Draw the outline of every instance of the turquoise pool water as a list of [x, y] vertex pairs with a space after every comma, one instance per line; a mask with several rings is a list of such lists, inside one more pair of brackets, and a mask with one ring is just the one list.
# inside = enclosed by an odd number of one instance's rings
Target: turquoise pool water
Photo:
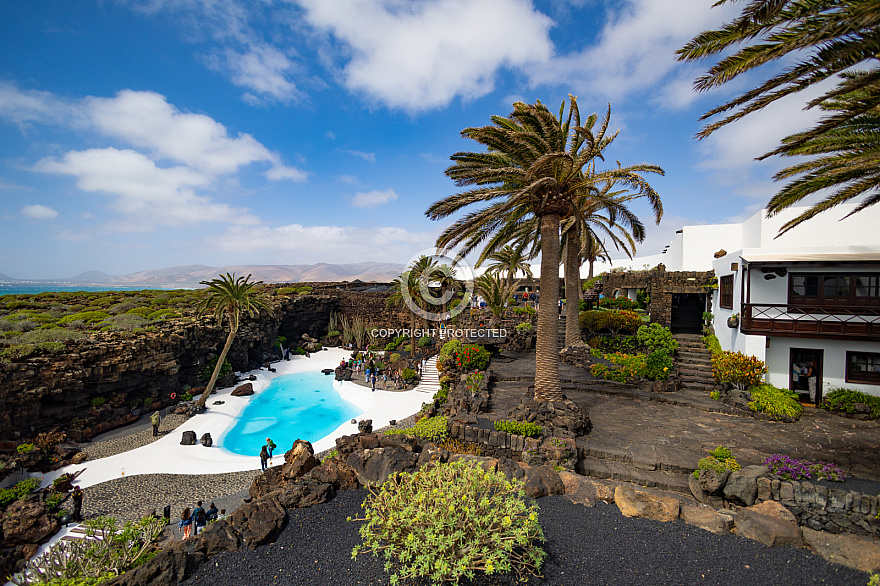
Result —
[[274, 379], [264, 391], [251, 397], [251, 401], [242, 412], [235, 425], [222, 440], [222, 447], [237, 454], [252, 456], [258, 456], [266, 438], [270, 437], [277, 445], [274, 456], [283, 456], [297, 438], [314, 442], [333, 432], [340, 425], [363, 412], [355, 405], [341, 398], [332, 385], [334, 377], [317, 372], [307, 372], [280, 376]]

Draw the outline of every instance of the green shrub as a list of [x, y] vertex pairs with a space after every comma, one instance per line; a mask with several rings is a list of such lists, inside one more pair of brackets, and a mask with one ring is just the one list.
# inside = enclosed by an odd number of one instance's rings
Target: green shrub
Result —
[[536, 310], [528, 305], [523, 307], [514, 307], [512, 311], [514, 315], [520, 316], [525, 315], [532, 317], [536, 316]]
[[673, 364], [671, 357], [664, 350], [656, 350], [647, 356], [644, 367], [640, 373], [640, 375], [650, 380], [661, 381], [667, 380], [668, 376]]
[[602, 364], [594, 364], [590, 369], [591, 374], [596, 377], [602, 379], [606, 379], [624, 383], [629, 379], [642, 376], [645, 371], [647, 362], [645, 354], [636, 354], [614, 353], [603, 354], [595, 350], [590, 353], [596, 355], [612, 363], [612, 367]]
[[855, 404], [863, 404], [868, 406], [870, 410], [870, 418], [875, 419], [880, 418], [880, 397], [857, 391], [844, 388], [838, 388], [831, 391], [825, 396], [821, 406], [824, 409], [834, 411], [844, 411], [848, 413], [856, 413]]
[[61, 318], [56, 322], [60, 325], [66, 325], [76, 321], [81, 321], [88, 324], [100, 322], [111, 315], [104, 311], [86, 311], [65, 316]]
[[139, 307], [127, 311], [126, 313], [133, 315], [138, 315], [145, 318], [155, 311], [150, 307]]
[[[199, 371], [202, 379], [206, 381], [209, 381], [217, 364], [218, 358], [217, 356], [212, 356], [208, 363]], [[224, 377], [232, 372], [232, 367], [228, 360], [229, 359], [224, 359], [223, 365], [221, 366], [218, 378]]]
[[679, 345], [673, 337], [671, 331], [667, 328], [657, 323], [652, 324], [640, 326], [637, 331], [636, 337], [639, 343], [648, 348], [653, 352], [660, 350], [665, 352], [668, 355], [672, 355]]
[[708, 335], [703, 338], [703, 342], [706, 347], [712, 352], [713, 357], [723, 352], [718, 339], [715, 335]]
[[328, 332], [327, 336], [328, 338], [337, 337], [341, 336], [341, 332], [338, 330], [332, 330]]
[[416, 374], [415, 370], [408, 368], [404, 368], [401, 372], [401, 378], [405, 381], [409, 381], [415, 378]]
[[462, 345], [454, 356], [454, 363], [458, 369], [465, 371], [478, 370], [483, 370], [488, 366], [491, 355], [489, 351], [478, 345]]
[[107, 402], [105, 397], [94, 397], [91, 401], [92, 406], [96, 408], [100, 407], [101, 406]]
[[722, 446], [720, 446], [710, 452], [710, 455], [699, 460], [697, 469], [693, 473], [694, 477], [699, 478], [699, 471], [705, 469], [710, 469], [715, 471], [716, 473], [721, 474], [728, 470], [732, 471], [736, 471], [740, 469], [740, 465], [733, 456], [730, 450]]
[[193, 395], [187, 392], [186, 392], [181, 395], [181, 400], [184, 401], [190, 401], [193, 399]]
[[620, 296], [613, 298], [604, 298], [599, 301], [597, 306], [610, 309], [612, 309], [631, 311], [638, 308], [638, 303], [630, 300], [626, 297]]
[[598, 346], [604, 350], [612, 352], [630, 353], [636, 350], [638, 346], [638, 341], [636, 337], [624, 335], [625, 336], [598, 336]]
[[0, 490], [0, 506], [5, 507], [12, 503], [26, 498], [39, 488], [41, 482], [39, 478], [30, 477], [19, 482], [10, 488]]
[[71, 340], [87, 339], [87, 334], [78, 331], [61, 328], [53, 328], [51, 329], [42, 329], [29, 331], [22, 335], [22, 340], [28, 343], [39, 344], [47, 342], [65, 342]]
[[616, 334], [622, 331], [626, 331], [632, 333], [636, 333], [643, 323], [641, 316], [633, 311], [610, 311], [595, 310], [579, 313], [579, 320], [581, 329], [592, 333], [596, 333], [607, 328], [612, 334]]
[[518, 333], [522, 334], [530, 332], [532, 329], [531, 323], [527, 322], [523, 322], [516, 325], [515, 330]]
[[173, 319], [171, 318], [181, 317], [178, 313], [171, 309], [160, 309], [151, 313], [147, 315], [147, 318], [154, 321], [156, 320]]
[[715, 390], [710, 392], [710, 398], [715, 401], [716, 401], [720, 400], [721, 396], [719, 391]]
[[417, 342], [418, 347], [423, 348], [427, 347], [433, 344], [433, 340], [429, 337], [425, 336], [427, 337], [423, 337]]
[[421, 468], [412, 474], [397, 474], [387, 481], [377, 493], [369, 495], [363, 504], [364, 518], [355, 520], [367, 522], [359, 529], [364, 544], [353, 548], [353, 558], [362, 553], [382, 554], [392, 585], [397, 585], [401, 580], [425, 578], [436, 584], [459, 581], [463, 577], [472, 580], [478, 572], [488, 575], [514, 573], [523, 581], [528, 573], [538, 574], [546, 554], [536, 543], [545, 541], [538, 520], [538, 506], [534, 503], [526, 503], [522, 483], [516, 479], [508, 480], [503, 473], [483, 471], [480, 467], [463, 462]]
[[406, 429], [391, 429], [383, 431], [386, 435], [397, 435], [399, 434], [412, 435], [429, 441], [436, 442], [444, 441], [448, 438], [449, 432], [447, 421], [445, 416], [437, 416], [430, 418], [424, 418], [417, 422], [413, 427]]
[[496, 430], [527, 437], [536, 437], [541, 434], [542, 429], [541, 426], [531, 422], [522, 422], [511, 420], [498, 420], [493, 423]]
[[753, 411], [769, 414], [775, 418], [779, 419], [785, 416], [795, 419], [799, 418], [803, 411], [803, 406], [797, 401], [797, 394], [786, 389], [782, 389], [766, 383], [751, 388], [751, 393], [753, 400], [749, 402], [749, 408]]
[[738, 352], [724, 351], [712, 357], [713, 373], [716, 382], [731, 382], [740, 390], [746, 390], [761, 383], [767, 371], [764, 362], [753, 356]]
[[298, 288], [294, 287], [282, 287], [277, 290], [277, 295], [296, 295], [298, 292]]
[[20, 454], [26, 454], [31, 452], [36, 448], [34, 444], [28, 443], [23, 443], [16, 446], [16, 451]]

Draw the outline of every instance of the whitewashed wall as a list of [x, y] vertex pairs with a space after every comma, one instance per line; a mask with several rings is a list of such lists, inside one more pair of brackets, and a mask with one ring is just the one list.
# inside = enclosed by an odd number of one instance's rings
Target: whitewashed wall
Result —
[[846, 351], [855, 351], [876, 352], [880, 351], [880, 344], [873, 342], [860, 342], [856, 341], [801, 338], [771, 337], [769, 346], [766, 350], [766, 363], [769, 369], [768, 382], [778, 387], [789, 388], [790, 348], [823, 349], [823, 394], [827, 395], [830, 390], [841, 387], [865, 392], [874, 395], [880, 396], [880, 386], [851, 383], [846, 383]]

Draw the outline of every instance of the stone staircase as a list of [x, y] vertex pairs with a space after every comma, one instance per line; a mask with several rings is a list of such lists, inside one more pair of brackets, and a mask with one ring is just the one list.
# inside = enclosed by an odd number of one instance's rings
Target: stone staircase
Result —
[[677, 341], [679, 346], [676, 352], [676, 365], [681, 376], [683, 388], [695, 390], [708, 391], [712, 389], [715, 383], [712, 373], [711, 352], [704, 346], [701, 335], [696, 334], [677, 334], [673, 336]]
[[434, 355], [426, 361], [421, 377], [420, 382], [414, 390], [432, 395], [433, 396], [436, 392], [440, 390], [439, 373], [437, 366], [438, 356]]

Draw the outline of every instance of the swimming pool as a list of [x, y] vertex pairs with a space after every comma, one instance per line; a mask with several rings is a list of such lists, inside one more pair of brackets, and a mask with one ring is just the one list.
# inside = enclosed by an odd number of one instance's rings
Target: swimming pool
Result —
[[265, 390], [251, 397], [250, 403], [243, 410], [234, 426], [221, 440], [221, 446], [233, 453], [257, 457], [268, 436], [278, 445], [275, 451], [276, 457], [288, 451], [296, 439], [303, 439], [313, 443], [331, 433], [343, 423], [359, 415], [363, 409], [343, 399], [333, 387], [334, 377], [318, 372], [303, 372], [281, 376], [274, 379]]

